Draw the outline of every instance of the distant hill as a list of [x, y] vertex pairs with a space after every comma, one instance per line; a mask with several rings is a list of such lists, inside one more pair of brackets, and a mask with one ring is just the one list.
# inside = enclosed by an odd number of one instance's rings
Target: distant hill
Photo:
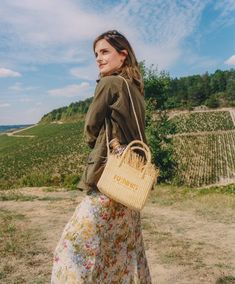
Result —
[[63, 107], [53, 110], [50, 112], [44, 115], [39, 122], [40, 123], [48, 123], [61, 121], [62, 122], [74, 122], [84, 117], [84, 115], [87, 111], [92, 100], [92, 98], [85, 99], [87, 100], [72, 103], [68, 106]]

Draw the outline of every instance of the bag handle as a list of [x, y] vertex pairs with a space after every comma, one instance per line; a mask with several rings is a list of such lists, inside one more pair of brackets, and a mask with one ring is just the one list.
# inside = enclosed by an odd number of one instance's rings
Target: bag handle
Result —
[[[123, 162], [124, 158], [127, 153], [129, 149], [138, 150], [140, 150], [145, 153], [146, 159], [146, 164], [150, 164], [151, 162], [151, 153], [149, 147], [143, 142], [139, 140], [133, 140], [133, 141], [129, 143], [123, 152], [121, 156], [120, 163], [121, 164]], [[139, 146], [132, 146], [134, 145], [141, 145]], [[143, 147], [140, 147], [141, 146]]]
[[[134, 115], [136, 122], [140, 138], [140, 139], [143, 143], [143, 138], [141, 133], [139, 124], [135, 109], [130, 90], [129, 85], [127, 81], [123, 76], [119, 75], [117, 76], [120, 77], [125, 81], [127, 87], [128, 93], [131, 103], [133, 109]], [[108, 135], [108, 125], [106, 117], [105, 120], [106, 136], [106, 140], [108, 155], [110, 154], [109, 144]]]
[[[143, 151], [146, 157], [146, 162], [144, 166], [143, 166], [141, 171], [142, 173], [141, 177], [142, 176], [143, 178], [145, 174], [148, 167], [151, 163], [151, 153], [149, 147], [143, 142], [139, 140], [133, 140], [133, 141], [129, 143], [125, 149], [122, 154], [118, 165], [121, 166], [123, 162], [125, 157], [127, 154], [129, 150], [138, 150]], [[139, 146], [132, 146], [134, 145], [141, 145]]]

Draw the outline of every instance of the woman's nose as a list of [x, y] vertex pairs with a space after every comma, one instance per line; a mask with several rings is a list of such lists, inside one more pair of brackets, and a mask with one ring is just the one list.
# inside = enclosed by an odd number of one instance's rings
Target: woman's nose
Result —
[[97, 63], [101, 62], [102, 60], [102, 56], [101, 55], [97, 55], [96, 59]]

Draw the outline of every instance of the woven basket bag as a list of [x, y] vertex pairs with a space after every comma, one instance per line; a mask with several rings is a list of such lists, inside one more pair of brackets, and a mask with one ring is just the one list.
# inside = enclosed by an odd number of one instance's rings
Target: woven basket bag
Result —
[[[124, 205], [131, 209], [138, 211], [142, 210], [146, 202], [148, 196], [151, 190], [156, 183], [159, 172], [151, 162], [151, 153], [149, 148], [143, 141], [137, 117], [128, 84], [125, 78], [118, 76], [123, 78], [127, 86], [128, 92], [133, 110], [139, 133], [141, 140], [135, 140], [129, 143], [121, 154], [115, 154], [110, 151], [108, 136], [108, 125], [105, 121], [106, 127], [107, 157], [107, 161], [103, 172], [97, 184], [98, 189], [103, 193], [115, 201]], [[142, 155], [138, 154], [142, 151]]]

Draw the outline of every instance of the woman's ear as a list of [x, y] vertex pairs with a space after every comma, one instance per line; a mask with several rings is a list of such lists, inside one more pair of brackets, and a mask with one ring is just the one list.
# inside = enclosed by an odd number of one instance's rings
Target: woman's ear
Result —
[[127, 57], [128, 53], [126, 49], [124, 49], [120, 52], [124, 55], [125, 55], [125, 59]]

